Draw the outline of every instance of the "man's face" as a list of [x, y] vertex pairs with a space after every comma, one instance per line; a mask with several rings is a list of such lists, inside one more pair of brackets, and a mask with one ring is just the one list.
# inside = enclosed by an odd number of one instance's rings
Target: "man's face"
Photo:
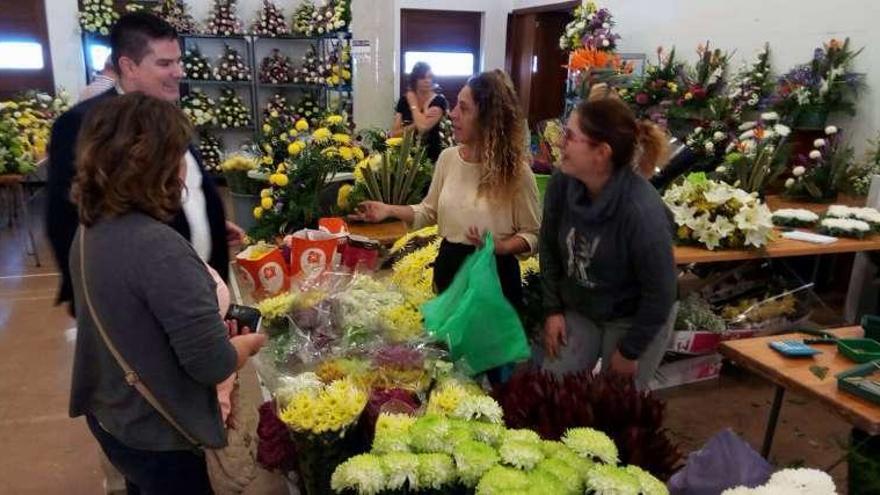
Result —
[[183, 76], [183, 72], [181, 64], [181, 50], [177, 40], [165, 39], [148, 41], [149, 50], [139, 64], [127, 57], [120, 57], [119, 61], [122, 85], [125, 91], [139, 91], [154, 97], [173, 102], [177, 101], [180, 96], [179, 84]]

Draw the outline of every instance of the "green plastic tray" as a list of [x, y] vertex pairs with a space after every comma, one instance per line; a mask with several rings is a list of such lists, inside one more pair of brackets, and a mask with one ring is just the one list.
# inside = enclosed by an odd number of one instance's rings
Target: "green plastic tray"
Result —
[[866, 376], [880, 369], [880, 361], [871, 361], [838, 374], [836, 376], [838, 380], [838, 388], [843, 391], [847, 392], [878, 404], [880, 404], [880, 394], [876, 394], [857, 385], [846, 381], [846, 378], [857, 376]]
[[858, 363], [864, 363], [876, 360], [880, 360], [880, 343], [872, 339], [839, 339], [837, 342], [839, 352], [851, 360]]
[[864, 337], [880, 341], [880, 316], [874, 315], [865, 315], [862, 317], [861, 324], [865, 333]]

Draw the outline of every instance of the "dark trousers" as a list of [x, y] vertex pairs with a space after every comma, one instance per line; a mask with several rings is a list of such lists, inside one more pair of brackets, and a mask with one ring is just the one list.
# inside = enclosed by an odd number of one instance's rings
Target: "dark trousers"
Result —
[[[473, 246], [448, 242], [444, 239], [441, 243], [434, 267], [433, 281], [435, 290], [439, 294], [448, 288], [467, 257], [477, 249]], [[503, 294], [515, 309], [519, 309], [523, 300], [523, 292], [519, 262], [514, 255], [496, 255], [497, 270]]]
[[110, 461], [125, 477], [128, 494], [159, 495], [213, 495], [204, 456], [191, 450], [173, 451], [150, 451], [137, 449], [126, 446], [102, 428], [94, 417], [86, 415], [89, 428]]
[[[451, 284], [467, 257], [477, 249], [473, 246], [448, 242], [444, 239], [441, 243], [438, 254], [434, 264], [433, 282], [435, 290], [439, 294], [446, 290]], [[523, 293], [521, 273], [518, 259], [512, 255], [496, 255], [496, 264], [502, 291], [505, 297], [517, 311], [523, 305]], [[486, 371], [487, 378], [493, 386], [506, 382], [512, 374], [513, 364], [498, 367]]]

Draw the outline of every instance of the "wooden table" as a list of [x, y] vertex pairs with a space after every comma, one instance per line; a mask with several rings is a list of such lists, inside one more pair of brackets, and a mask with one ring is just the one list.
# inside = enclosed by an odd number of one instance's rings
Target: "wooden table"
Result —
[[863, 240], [844, 238], [839, 238], [836, 242], [829, 244], [817, 244], [783, 238], [781, 237], [771, 242], [763, 249], [735, 250], [719, 249], [711, 251], [702, 247], [692, 246], [675, 246], [674, 255], [677, 266], [695, 263], [704, 263], [790, 257], [860, 252], [880, 250], [880, 235], [872, 235]]
[[[818, 344], [811, 346], [823, 352], [811, 358], [787, 358], [770, 348], [767, 343], [777, 340], [798, 340], [815, 336], [799, 333], [788, 334], [722, 342], [719, 350], [725, 357], [772, 382], [776, 385], [775, 397], [771, 408], [761, 452], [766, 459], [769, 454], [785, 390], [789, 389], [817, 400], [851, 424], [873, 436], [880, 434], [880, 406], [858, 397], [838, 390], [835, 375], [858, 365], [838, 353], [836, 345]], [[841, 338], [857, 338], [863, 335], [862, 327], [842, 327], [827, 332]], [[824, 380], [818, 378], [808, 369], [813, 365], [828, 367], [828, 372]]]

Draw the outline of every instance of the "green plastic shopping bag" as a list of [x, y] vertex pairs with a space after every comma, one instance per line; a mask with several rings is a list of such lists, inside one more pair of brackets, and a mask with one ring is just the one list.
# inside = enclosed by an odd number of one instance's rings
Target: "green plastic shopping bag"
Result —
[[484, 246], [468, 257], [456, 275], [451, 285], [442, 293], [422, 306], [426, 329], [433, 338], [447, 344], [453, 361], [462, 363], [468, 372], [475, 374], [506, 364], [530, 358], [530, 351], [522, 324], [516, 311], [503, 295], [497, 271], [493, 239], [488, 234]]

